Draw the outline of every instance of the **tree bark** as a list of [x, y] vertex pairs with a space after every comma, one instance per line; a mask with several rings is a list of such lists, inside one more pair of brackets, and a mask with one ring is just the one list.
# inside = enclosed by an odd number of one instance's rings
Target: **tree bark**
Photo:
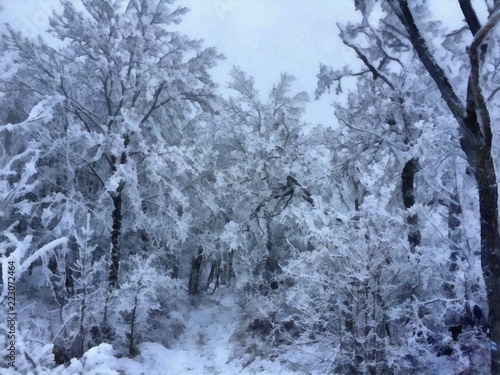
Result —
[[[414, 176], [418, 169], [418, 161], [415, 157], [406, 162], [401, 175], [402, 179], [402, 193], [404, 206], [407, 211], [412, 208], [415, 202], [415, 195]], [[409, 227], [408, 240], [410, 244], [412, 252], [414, 252], [416, 247], [420, 245], [421, 240], [421, 236], [418, 225], [418, 215], [415, 213], [408, 213], [407, 219], [407, 223]]]
[[459, 0], [459, 4], [464, 15], [467, 23], [473, 35], [474, 35], [480, 30], [481, 26], [476, 14], [470, 2], [470, 0]]
[[461, 242], [461, 235], [459, 231], [461, 224], [460, 216], [462, 213], [462, 208], [460, 202], [458, 193], [456, 191], [450, 196], [450, 200], [448, 206], [448, 236], [451, 242], [451, 252], [450, 259], [451, 263], [450, 268], [450, 272], [454, 272], [458, 270], [458, 261], [460, 249], [458, 248], [457, 244]]
[[203, 248], [200, 246], [198, 250], [198, 254], [192, 259], [190, 276], [188, 286], [188, 291], [190, 295], [194, 295], [198, 294], [199, 290], [199, 285], [201, 277], [201, 270], [203, 262]]
[[[110, 290], [112, 290], [117, 287], [118, 281], [118, 275], [120, 259], [120, 239], [122, 232], [122, 207], [123, 197], [122, 193], [125, 186], [125, 181], [121, 181], [115, 192], [110, 192], [113, 204], [112, 218], [111, 249], [111, 262], [108, 279], [108, 286]], [[111, 168], [113, 173], [117, 173], [117, 165], [118, 161], [116, 157], [112, 155], [111, 160]], [[127, 160], [127, 155], [124, 150], [121, 155], [119, 163], [121, 164], [125, 164]], [[125, 149], [129, 142], [129, 138], [128, 135], [125, 139], [124, 143]]]
[[234, 251], [230, 250], [225, 257], [225, 258], [224, 262], [222, 266], [221, 283], [222, 285], [226, 285], [230, 282], [231, 278], [235, 277], [233, 266]]
[[137, 354], [137, 351], [134, 344], [135, 332], [137, 316], [137, 309], [139, 301], [139, 300], [138, 296], [142, 288], [142, 281], [141, 279], [137, 288], [134, 299], [134, 303], [131, 316], [130, 328], [129, 337], [129, 354], [131, 357]]
[[481, 227], [481, 263], [486, 289], [489, 311], [488, 319], [489, 325], [489, 336], [492, 343], [491, 358], [491, 374], [500, 374], [500, 352], [497, 350], [493, 350], [493, 343], [500, 346], [500, 242], [498, 216], [498, 192], [494, 167], [493, 160], [490, 153], [484, 153], [478, 152], [476, 179], [478, 185]]
[[111, 242], [112, 246], [111, 251], [111, 263], [109, 272], [109, 276], [108, 280], [110, 289], [114, 289], [117, 285], [118, 280], [118, 276], [120, 257], [119, 249], [120, 245], [119, 240], [121, 235], [122, 221], [122, 196], [121, 191], [115, 195], [117, 196], [112, 197], [113, 204], [112, 219], [112, 225]]

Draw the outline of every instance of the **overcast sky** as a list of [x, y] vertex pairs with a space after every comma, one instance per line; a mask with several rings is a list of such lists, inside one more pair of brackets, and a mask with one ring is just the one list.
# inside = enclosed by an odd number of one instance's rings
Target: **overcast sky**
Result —
[[[319, 70], [319, 62], [339, 68], [345, 65], [359, 66], [359, 61], [351, 51], [341, 43], [338, 37], [337, 23], [355, 22], [360, 20], [360, 14], [354, 10], [354, 0], [180, 0], [177, 4], [186, 6], [191, 9], [180, 26], [181, 31], [194, 38], [201, 38], [205, 40], [204, 46], [214, 46], [227, 57], [213, 72], [214, 79], [220, 84], [223, 93], [232, 66], [237, 65], [254, 77], [262, 98], [266, 96], [274, 83], [279, 80], [281, 71], [293, 74], [297, 79], [294, 90], [298, 91], [308, 91], [312, 102], [308, 105], [305, 119], [313, 124], [320, 123], [327, 125], [336, 124], [331, 103], [337, 99], [333, 94], [324, 96], [318, 101], [314, 101], [314, 92], [316, 85], [316, 75]], [[0, 0], [0, 4], [5, 8], [0, 14], [0, 22], [8, 22], [28, 36], [34, 36], [47, 28], [47, 18], [52, 9], [59, 7], [59, 0]], [[459, 13], [458, 0], [434, 0], [429, 3], [437, 18], [455, 27], [460, 26], [463, 18]], [[475, 7], [484, 8], [484, 0], [472, 0]]]
[[[336, 23], [360, 18], [354, 9], [354, 0], [180, 0], [177, 4], [186, 6], [191, 9], [180, 26], [181, 31], [194, 38], [201, 38], [205, 40], [204, 46], [214, 46], [227, 57], [213, 72], [214, 78], [224, 91], [232, 65], [237, 65], [254, 77], [262, 97], [266, 97], [273, 84], [279, 81], [281, 71], [292, 74], [297, 78], [294, 91], [306, 91], [310, 94], [311, 102], [307, 108], [306, 121], [314, 123], [334, 124], [333, 110], [330, 104], [336, 98], [332, 95], [323, 97], [319, 102], [313, 101], [319, 62], [340, 67], [344, 65], [356, 63], [354, 55], [339, 41]], [[59, 7], [59, 0], [0, 0], [4, 10], [0, 15], [1, 23], [8, 22], [28, 36], [34, 36], [47, 28], [47, 19], [52, 9]]]
[[338, 37], [337, 22], [359, 19], [360, 15], [355, 12], [353, 0], [213, 0], [187, 0], [183, 2], [191, 9], [181, 26], [187, 34], [205, 39], [207, 45], [215, 45], [227, 58], [214, 72], [215, 79], [221, 83], [228, 81], [228, 73], [233, 65], [237, 65], [254, 77], [262, 95], [267, 95], [273, 84], [278, 81], [282, 72], [293, 74], [297, 79], [294, 89], [298, 91], [306, 91], [310, 94], [311, 102], [307, 107], [306, 120], [314, 124], [320, 122], [326, 124], [334, 123], [333, 110], [330, 104], [335, 99], [333, 95], [321, 98], [318, 102], [314, 102], [314, 91], [316, 87], [316, 76], [319, 71], [319, 62], [339, 67], [357, 62], [352, 52], [341, 43]]

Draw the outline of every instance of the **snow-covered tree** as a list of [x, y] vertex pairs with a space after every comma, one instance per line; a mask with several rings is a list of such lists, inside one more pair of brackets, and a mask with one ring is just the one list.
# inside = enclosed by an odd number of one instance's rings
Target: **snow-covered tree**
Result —
[[74, 222], [84, 220], [85, 214], [78, 213], [81, 206], [94, 213], [92, 226], [99, 229], [101, 252], [110, 248], [109, 285], [113, 288], [117, 284], [120, 261], [124, 248], [122, 241], [126, 237], [127, 251], [138, 251], [171, 247], [186, 236], [188, 215], [179, 214], [186, 203], [180, 183], [194, 173], [190, 163], [194, 156], [187, 130], [209, 111], [215, 85], [206, 72], [219, 57], [213, 48], [202, 49], [200, 43], [169, 29], [171, 23], [179, 23], [187, 8], [171, 8], [173, 1], [83, 1], [81, 12], [71, 1], [63, 1], [63, 11], [50, 19], [51, 33], [61, 40], [61, 46], [52, 47], [42, 40], [29, 41], [11, 29], [8, 46], [17, 53], [21, 71], [13, 79], [11, 85], [27, 88], [31, 97], [39, 103], [36, 108], [42, 117], [52, 109], [50, 118], [44, 116], [45, 126], [32, 125], [32, 119], [12, 126], [10, 130], [39, 141], [32, 148], [41, 154], [37, 165], [38, 181], [46, 202], [42, 207], [36, 204], [29, 210], [36, 216], [44, 216], [44, 221], [52, 226], [67, 225], [68, 217], [63, 215], [61, 203], [73, 202]]
[[[314, 210], [314, 194], [321, 186], [314, 180], [316, 173], [312, 170], [325, 160], [322, 148], [315, 149], [314, 141], [307, 124], [301, 119], [308, 97], [305, 92], [289, 95], [295, 77], [283, 73], [279, 82], [273, 86], [266, 101], [262, 100], [254, 86], [253, 79], [239, 68], [233, 68], [229, 87], [237, 94], [223, 102], [220, 120], [222, 127], [217, 130], [214, 147], [219, 152], [214, 180], [217, 186], [226, 187], [217, 191], [216, 199], [224, 209], [224, 219], [222, 223], [221, 245], [234, 254], [234, 267], [238, 283], [270, 288], [277, 287], [272, 275], [279, 271], [280, 263], [307, 248], [307, 242], [300, 235], [305, 213]], [[267, 281], [263, 285], [260, 280], [261, 276]], [[315, 157], [319, 158], [314, 166]]]
[[[80, 355], [91, 345], [110, 340], [113, 333], [122, 332], [109, 317], [116, 313], [110, 303], [121, 279], [126, 283], [127, 277], [119, 272], [120, 264], [134, 254], [144, 258], [154, 254], [163, 275], [169, 273], [169, 259], [174, 252], [180, 252], [189, 232], [192, 218], [185, 186], [196, 178], [200, 169], [196, 159], [199, 148], [198, 126], [204, 118], [214, 115], [215, 85], [208, 72], [221, 57], [214, 48], [202, 48], [200, 41], [192, 40], [174, 29], [188, 9], [174, 6], [174, 0], [154, 0], [106, 1], [82, 0], [79, 4], [62, 0], [62, 11], [50, 17], [50, 31], [61, 43], [26, 39], [11, 27], [5, 40], [9, 69], [0, 82], [2, 91], [1, 132], [6, 147], [0, 152], [2, 215], [2, 240], [1, 249], [2, 263], [14, 255], [30, 267], [28, 287], [33, 286], [52, 298], [60, 313], [61, 321], [52, 327], [54, 336], [68, 338], [76, 346], [69, 356]], [[88, 317], [88, 298], [98, 295], [92, 320]], [[87, 228], [83, 239], [78, 228]], [[106, 296], [99, 294], [103, 289], [110, 291]], [[42, 286], [50, 284], [49, 294]], [[18, 250], [11, 248], [14, 240]], [[181, 287], [175, 293], [184, 293]], [[126, 272], [136, 272], [129, 267]]]
[[[479, 226], [462, 226], [467, 222], [479, 222], [475, 205], [478, 201], [472, 188], [470, 175], [477, 173], [471, 169], [470, 145], [463, 145], [474, 138], [466, 137], [456, 127], [457, 112], [450, 114], [450, 106], [461, 106], [460, 100], [449, 100], [454, 94], [449, 81], [464, 92], [468, 83], [457, 72], [468, 74], [469, 59], [458, 47], [464, 44], [460, 31], [445, 36], [443, 65], [452, 61], [460, 67], [450, 71], [450, 78], [441, 70], [429, 71], [429, 61], [435, 59], [428, 53], [422, 57], [423, 48], [414, 45], [425, 42], [415, 32], [415, 24], [406, 19], [405, 31], [397, 17], [411, 17], [411, 12], [416, 12], [428, 36], [436, 37], [447, 33], [445, 27], [439, 23], [431, 21], [425, 5], [415, 6], [410, 12], [405, 1], [371, 4], [360, 2], [356, 3], [367, 12], [360, 25], [348, 25], [340, 30], [344, 44], [352, 48], [363, 64], [361, 71], [331, 70], [324, 66], [320, 70], [317, 94], [321, 94], [334, 83], [339, 85], [346, 76], [358, 76], [358, 90], [349, 96], [353, 98], [367, 96], [367, 100], [355, 99], [363, 104], [352, 108], [353, 100], [340, 119], [342, 123], [359, 137], [371, 138], [360, 151], [364, 155], [370, 155], [370, 163], [360, 162], [356, 172], [360, 172], [359, 165], [374, 168], [373, 162], [384, 154], [383, 149], [395, 150], [396, 161], [381, 169], [386, 173], [397, 174], [384, 180], [399, 181], [400, 196], [388, 207], [400, 204], [406, 209], [407, 239], [412, 251], [415, 267], [422, 279], [412, 293], [417, 298], [412, 305], [419, 313], [405, 323], [410, 325], [421, 324], [427, 327], [424, 336], [434, 338], [429, 341], [414, 341], [421, 350], [433, 352], [435, 356], [451, 356], [446, 365], [440, 359], [422, 357], [411, 364], [414, 368], [434, 360], [430, 366], [450, 366], [450, 371], [460, 371], [467, 368], [477, 372], [486, 371], [483, 354], [486, 349], [484, 317], [479, 319], [486, 307], [478, 270]], [[372, 193], [374, 186], [378, 192], [388, 184], [378, 184], [371, 170], [364, 170], [355, 181], [360, 181], [365, 198]], [[423, 304], [431, 304], [442, 313], [422, 320]], [[377, 28], [370, 25], [374, 18], [368, 15], [373, 6], [382, 11]], [[459, 339], [452, 329], [463, 329], [460, 348], [446, 343]], [[424, 64], [414, 64], [412, 44]], [[465, 14], [470, 16], [470, 2], [463, 2]], [[483, 109], [482, 116], [488, 115], [480, 100], [476, 104]], [[470, 165], [463, 164], [463, 151]], [[374, 155], [373, 143], [380, 145]], [[374, 197], [380, 203], [380, 193], [375, 193]], [[422, 330], [411, 330], [405, 334], [417, 333]], [[380, 104], [368, 105], [369, 99]], [[447, 328], [453, 331], [451, 335], [446, 335]], [[444, 86], [451, 90], [443, 93]], [[367, 78], [372, 81], [367, 87]]]
[[110, 303], [113, 307], [113, 312], [109, 319], [119, 323], [115, 333], [118, 337], [116, 349], [133, 356], [137, 354], [137, 345], [145, 341], [153, 341], [161, 343], [166, 346], [170, 345], [173, 338], [173, 328], [182, 323], [170, 316], [170, 313], [186, 303], [183, 281], [173, 279], [155, 263], [158, 263], [154, 255], [145, 260], [138, 256], [134, 256], [124, 265], [131, 273], [131, 277], [124, 282], [122, 287], [113, 294]]

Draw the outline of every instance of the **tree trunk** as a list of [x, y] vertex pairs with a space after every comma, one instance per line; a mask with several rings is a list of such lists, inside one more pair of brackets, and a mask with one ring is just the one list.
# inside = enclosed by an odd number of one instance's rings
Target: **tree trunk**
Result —
[[[113, 202], [112, 221], [112, 225], [111, 242], [112, 246], [111, 253], [111, 263], [109, 272], [108, 283], [109, 289], [112, 290], [117, 287], [120, 256], [120, 239], [122, 231], [122, 201], [123, 197], [122, 193], [125, 186], [125, 181], [121, 181], [115, 192], [109, 192]], [[115, 156], [111, 156], [111, 169], [115, 174], [117, 171], [117, 159]], [[127, 160], [127, 156], [125, 152], [122, 152], [120, 159], [120, 164], [125, 164]], [[129, 139], [127, 136], [123, 145], [127, 146]]]
[[490, 153], [484, 153], [478, 152], [477, 168], [475, 174], [479, 192], [479, 199], [481, 227], [481, 262], [484, 280], [486, 287], [487, 298], [489, 307], [489, 315], [488, 319], [490, 328], [489, 337], [492, 342], [491, 359], [491, 374], [500, 374], [500, 351], [493, 349], [493, 345], [500, 345], [500, 242], [498, 216], [498, 192], [494, 167], [493, 160]]
[[266, 220], [266, 230], [267, 234], [266, 247], [267, 251], [266, 264], [266, 277], [268, 282], [271, 289], [274, 290], [278, 289], [278, 283], [275, 279], [276, 274], [281, 271], [281, 266], [280, 268], [279, 261], [277, 251], [273, 243], [272, 237], [271, 226], [271, 217], [267, 215]]
[[[462, 223], [460, 217], [462, 213], [462, 209], [459, 195], [455, 187], [453, 192], [450, 196], [449, 200], [445, 201], [439, 200], [439, 203], [446, 207], [448, 210], [448, 218], [447, 222], [448, 226], [448, 238], [450, 242], [450, 263], [449, 272], [453, 274], [459, 270], [459, 260], [465, 260], [461, 248], [463, 239], [461, 229]], [[458, 280], [456, 274], [449, 279], [449, 281], [443, 281], [443, 292], [446, 298], [453, 299], [457, 298], [457, 290], [455, 286]], [[469, 299], [466, 286], [465, 301], [465, 313], [469, 316], [471, 315]]]
[[109, 272], [109, 276], [108, 280], [110, 289], [113, 289], [117, 286], [120, 257], [119, 250], [119, 240], [121, 235], [122, 225], [122, 196], [121, 191], [115, 195], [117, 196], [112, 197], [113, 204], [112, 219], [112, 225], [111, 242], [112, 246], [111, 251], [111, 263]]
[[450, 268], [450, 272], [454, 272], [458, 270], [458, 263], [460, 248], [459, 250], [458, 244], [462, 242], [460, 228], [461, 223], [460, 216], [462, 213], [462, 208], [459, 200], [459, 196], [456, 191], [450, 196], [450, 201], [448, 205], [448, 236], [451, 242], [451, 252], [450, 259], [451, 263]]
[[199, 285], [201, 277], [201, 270], [203, 262], [203, 248], [200, 246], [198, 250], [198, 254], [192, 259], [190, 276], [188, 286], [188, 291], [190, 295], [194, 295], [198, 294], [199, 290]]
[[137, 351], [135, 347], [134, 340], [136, 324], [137, 314], [137, 309], [139, 301], [138, 296], [142, 288], [142, 282], [140, 281], [138, 286], [136, 292], [134, 299], [134, 303], [132, 311], [130, 324], [129, 341], [129, 354], [131, 357], [137, 355]]
[[[415, 202], [415, 195], [414, 176], [418, 169], [418, 161], [415, 157], [406, 162], [401, 175], [402, 181], [402, 194], [404, 207], [407, 211], [411, 209]], [[408, 241], [411, 247], [411, 251], [414, 252], [416, 247], [420, 245], [421, 237], [418, 225], [418, 215], [415, 213], [408, 213], [407, 219], [407, 223], [409, 227], [408, 237]]]
[[226, 285], [230, 282], [231, 278], [235, 277], [233, 266], [234, 251], [230, 250], [226, 255], [222, 266], [221, 283], [222, 285]]
[[214, 282], [214, 286], [212, 292], [209, 294], [214, 294], [219, 285], [221, 273], [221, 261], [219, 260], [212, 260], [210, 273], [209, 274], [207, 281], [206, 290], [210, 289], [209, 288], [211, 283]]

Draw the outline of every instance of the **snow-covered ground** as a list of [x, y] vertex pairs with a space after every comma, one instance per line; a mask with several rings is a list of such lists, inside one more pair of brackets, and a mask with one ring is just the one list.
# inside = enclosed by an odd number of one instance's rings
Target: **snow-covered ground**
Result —
[[140, 354], [134, 358], [115, 358], [111, 346], [104, 344], [88, 351], [81, 360], [74, 360], [68, 368], [60, 367], [57, 373], [67, 375], [78, 373], [111, 375], [115, 374], [182, 375], [237, 374], [241, 373], [242, 366], [234, 362], [230, 362], [231, 348], [230, 338], [237, 326], [237, 307], [234, 300], [226, 293], [224, 288], [220, 288], [213, 296], [203, 295], [193, 300], [188, 311], [175, 313], [183, 316], [185, 323], [185, 329], [177, 341], [173, 342], [170, 348], [166, 348], [160, 344], [148, 342], [139, 345]]
[[178, 320], [184, 322], [184, 329], [177, 340], [173, 341], [168, 348], [158, 343], [148, 342], [139, 344], [139, 354], [133, 358], [117, 358], [115, 350], [108, 344], [102, 344], [89, 350], [79, 359], [72, 359], [69, 366], [62, 366], [52, 369], [38, 367], [35, 372], [27, 374], [10, 369], [0, 369], [0, 375], [20, 374], [25, 375], [35, 374], [40, 375], [142, 375], [190, 375], [275, 374], [292, 375], [301, 373], [288, 371], [283, 364], [265, 359], [243, 350], [234, 335], [235, 331], [239, 331], [238, 337], [245, 333], [245, 327], [237, 327], [241, 321], [240, 308], [234, 298], [235, 292], [222, 286], [212, 295], [204, 294], [193, 299], [188, 306], [181, 306], [173, 313]]
[[163, 374], [167, 373], [173, 375], [196, 374], [239, 374], [242, 366], [229, 361], [231, 354], [231, 348], [230, 337], [234, 331], [238, 320], [236, 315], [237, 307], [233, 299], [228, 295], [222, 295], [226, 291], [222, 288], [212, 296], [202, 296], [191, 307], [191, 311], [187, 312], [185, 331], [178, 340], [172, 344], [172, 348], [167, 349], [160, 345], [151, 343], [145, 343], [140, 346], [141, 354], [135, 359], [142, 362], [142, 370], [146, 374]]
[[[61, 366], [48, 371], [39, 369], [32, 373], [47, 374], [72, 375], [76, 374], [95, 375], [211, 375], [219, 374], [224, 375], [241, 374], [245, 375], [256, 374], [298, 374], [284, 370], [282, 365], [250, 355], [248, 357], [254, 359], [251, 363], [246, 359], [240, 358], [232, 352], [237, 343], [232, 337], [239, 321], [239, 308], [231, 291], [221, 286], [213, 295], [202, 295], [193, 299], [188, 309], [175, 312], [185, 323], [185, 329], [178, 339], [167, 348], [157, 343], [146, 342], [139, 345], [140, 354], [133, 358], [116, 358], [112, 346], [107, 344], [102, 344], [87, 351], [81, 359], [73, 359], [68, 367]], [[0, 374], [19, 374], [18, 372], [0, 369]]]

